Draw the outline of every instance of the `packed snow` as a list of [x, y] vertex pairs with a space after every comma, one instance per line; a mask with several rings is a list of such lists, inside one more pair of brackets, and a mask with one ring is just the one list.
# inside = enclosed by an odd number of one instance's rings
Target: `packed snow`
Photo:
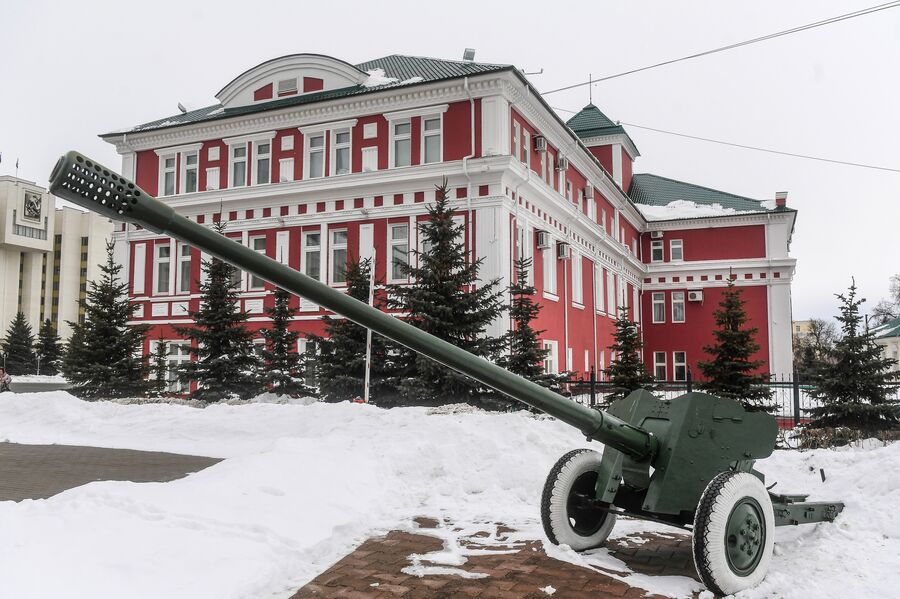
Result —
[[677, 200], [663, 206], [639, 204], [634, 204], [648, 221], [652, 221], [721, 216], [759, 212], [764, 212], [767, 208], [761, 205], [760, 210], [748, 211], [739, 211], [733, 208], [727, 208], [718, 203], [708, 204], [698, 204], [689, 200]]
[[387, 77], [384, 70], [380, 68], [367, 71], [368, 78], [361, 84], [365, 87], [375, 87], [394, 83], [398, 81], [397, 78]]
[[[203, 409], [183, 405], [82, 402], [63, 392], [0, 395], [0, 439], [14, 442], [76, 444], [173, 452], [226, 458], [210, 468], [169, 483], [94, 482], [41, 501], [0, 502], [0, 576], [4, 596], [22, 599], [62, 596], [73, 598], [286, 598], [372, 535], [412, 526], [414, 516], [431, 516], [465, 530], [501, 521], [523, 539], [543, 539], [538, 510], [544, 478], [555, 460], [569, 449], [588, 446], [576, 430], [551, 418], [526, 413], [494, 414], [474, 410], [382, 409], [360, 404], [286, 404], [212, 405]], [[878, 597], [895, 595], [900, 579], [897, 567], [900, 543], [900, 443], [886, 447], [778, 453], [758, 465], [780, 492], [808, 493], [811, 500], [843, 500], [847, 507], [836, 523], [779, 528], [770, 573], [761, 586], [743, 593], [740, 597]], [[688, 596], [702, 587], [687, 577], [652, 577], [634, 573], [604, 549], [579, 554], [544, 543], [550, 555], [605, 572], [647, 590], [675, 597]], [[465, 554], [447, 541], [440, 555], [422, 556], [409, 566], [428, 576], [429, 568], [456, 568]], [[643, 533], [680, 534], [677, 530], [634, 520], [619, 520], [612, 536], [640, 544]]]

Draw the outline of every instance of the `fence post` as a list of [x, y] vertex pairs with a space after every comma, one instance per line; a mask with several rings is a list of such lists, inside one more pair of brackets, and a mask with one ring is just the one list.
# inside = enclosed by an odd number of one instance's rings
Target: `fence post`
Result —
[[596, 373], [592, 365], [590, 372], [590, 407], [594, 408], [596, 404]]
[[793, 418], [794, 426], [796, 427], [800, 425], [800, 382], [798, 373], [794, 370], [792, 383], [793, 391]]
[[691, 393], [692, 391], [693, 384], [692, 375], [692, 371], [690, 367], [688, 367], [687, 370], [686, 383], [686, 387], [687, 393]]

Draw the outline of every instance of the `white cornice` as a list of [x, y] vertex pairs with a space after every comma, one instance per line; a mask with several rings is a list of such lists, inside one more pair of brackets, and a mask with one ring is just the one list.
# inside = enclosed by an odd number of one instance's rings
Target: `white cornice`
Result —
[[397, 111], [388, 112], [383, 115], [388, 121], [401, 120], [422, 116], [427, 116], [446, 113], [450, 105], [444, 104]]
[[271, 140], [276, 135], [276, 131], [272, 130], [257, 133], [233, 137], [227, 138], [223, 138], [222, 141], [227, 145], [236, 145], [245, 144], [251, 142]]
[[607, 135], [590, 137], [581, 140], [587, 148], [595, 146], [604, 145], [620, 144], [625, 148], [632, 160], [635, 160], [640, 154], [628, 135], [624, 133], [616, 133]]
[[326, 130], [330, 130], [350, 128], [356, 125], [359, 119], [345, 119], [347, 120], [334, 121], [301, 127], [298, 128], [302, 135], [321, 132]]
[[780, 212], [740, 213], [728, 215], [673, 220], [653, 221], [648, 221], [643, 230], [644, 233], [651, 231], [661, 231], [695, 229], [714, 228], [733, 225], [738, 226], [753, 224], [766, 225], [769, 221], [789, 220], [797, 213], [790, 211]]
[[202, 143], [196, 143], [192, 144], [188, 144], [157, 149], [155, 151], [158, 157], [170, 156], [176, 153], [181, 153], [196, 152], [200, 150], [202, 146]]

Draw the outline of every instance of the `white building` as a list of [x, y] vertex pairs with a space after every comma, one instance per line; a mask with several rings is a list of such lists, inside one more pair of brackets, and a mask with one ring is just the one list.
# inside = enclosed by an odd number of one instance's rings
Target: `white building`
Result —
[[885, 357], [890, 358], [894, 361], [893, 370], [900, 370], [900, 318], [896, 318], [872, 330], [875, 336], [875, 343], [882, 347]]
[[32, 182], [8, 176], [0, 176], [0, 335], [5, 335], [11, 321], [21, 310], [36, 333], [43, 319], [51, 319], [63, 340], [72, 332], [66, 321], [77, 321], [80, 315], [78, 300], [84, 297], [88, 282], [99, 275], [99, 264], [105, 260], [105, 244], [112, 231], [111, 222], [95, 214], [67, 207], [54, 210], [55, 198], [45, 189]]

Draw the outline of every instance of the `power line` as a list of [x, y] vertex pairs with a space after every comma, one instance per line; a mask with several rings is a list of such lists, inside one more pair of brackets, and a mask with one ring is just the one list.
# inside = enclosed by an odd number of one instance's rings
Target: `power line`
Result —
[[900, 173], [900, 169], [867, 164], [833, 159], [796, 153], [789, 152], [719, 140], [660, 129], [623, 122], [618, 123], [627, 126], [685, 138], [745, 149], [811, 160], [883, 171]]
[[597, 83], [656, 68], [745, 46], [765, 41], [854, 18], [893, 8], [900, 6], [900, 1], [894, 1], [848, 13], [774, 33], [701, 52], [669, 60], [591, 80], [543, 92], [543, 96], [587, 85], [591, 86]]

